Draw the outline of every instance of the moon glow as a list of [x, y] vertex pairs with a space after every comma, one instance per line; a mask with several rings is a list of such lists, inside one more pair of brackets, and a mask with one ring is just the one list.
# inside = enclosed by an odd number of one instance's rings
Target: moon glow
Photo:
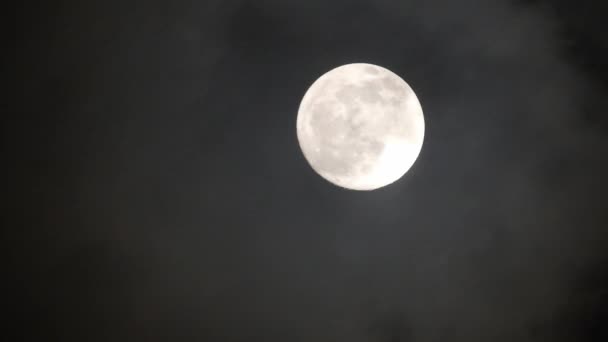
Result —
[[311, 85], [302, 100], [298, 111], [297, 122], [297, 135], [299, 144], [306, 159], [310, 165], [321, 177], [338, 186], [354, 190], [373, 190], [391, 184], [403, 176], [413, 165], [419, 154], [423, 143], [425, 126], [421, 105], [416, 95], [405, 81], [389, 70], [372, 64], [356, 63], [341, 66], [327, 72]]

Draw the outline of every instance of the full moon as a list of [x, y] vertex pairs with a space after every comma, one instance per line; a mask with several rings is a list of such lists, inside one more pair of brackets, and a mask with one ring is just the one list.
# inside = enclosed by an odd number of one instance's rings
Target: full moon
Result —
[[312, 84], [301, 101], [297, 118], [297, 135], [299, 144], [306, 159], [316, 173], [328, 181], [340, 187], [355, 190], [374, 190], [390, 184], [402, 177], [412, 166], [420, 153], [424, 138], [425, 125], [422, 109], [417, 96], [404, 80], [389, 70], [372, 64], [356, 63], [341, 66], [327, 72]]

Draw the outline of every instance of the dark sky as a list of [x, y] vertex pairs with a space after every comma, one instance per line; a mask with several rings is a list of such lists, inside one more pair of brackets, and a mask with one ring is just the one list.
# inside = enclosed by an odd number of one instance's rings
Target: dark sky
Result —
[[[16, 34], [10, 41], [5, 74], [13, 78], [3, 126], [5, 189], [6, 292], [15, 304], [8, 307], [14, 320], [12, 341], [36, 338], [40, 341], [380, 342], [439, 341], [575, 342], [608, 340], [608, 126], [608, 42], [605, 1], [409, 0], [294, 1], [276, 0], [183, 1], [56, 1], [43, 4], [25, 3], [14, 13]], [[415, 90], [425, 110], [426, 138], [419, 160], [401, 181], [373, 192], [348, 191], [329, 184], [311, 170], [298, 147], [295, 126], [298, 105], [306, 89], [317, 77], [336, 66], [356, 61], [382, 65], [403, 77]]]

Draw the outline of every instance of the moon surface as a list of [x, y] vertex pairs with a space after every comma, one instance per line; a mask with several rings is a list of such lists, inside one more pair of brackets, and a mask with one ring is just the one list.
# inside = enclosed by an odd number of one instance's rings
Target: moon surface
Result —
[[374, 190], [392, 183], [402, 177], [412, 166], [420, 153], [424, 138], [425, 125], [422, 109], [417, 96], [406, 82], [391, 71], [376, 65], [361, 63], [355, 63], [338, 67], [324, 74], [312, 84], [301, 101], [297, 118], [297, 135], [299, 144], [306, 159], [311, 166], [321, 177], [338, 186], [354, 190]]

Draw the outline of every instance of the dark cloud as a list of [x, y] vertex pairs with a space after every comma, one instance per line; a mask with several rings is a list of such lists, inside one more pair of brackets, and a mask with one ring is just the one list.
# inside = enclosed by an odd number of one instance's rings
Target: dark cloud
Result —
[[[61, 339], [99, 340], [336, 341], [596, 341], [605, 340], [606, 264], [606, 174], [606, 70], [600, 61], [607, 47], [598, 10], [590, 3], [570, 5], [560, 1], [310, 1], [267, 1], [236, 1], [116, 3], [65, 3], [46, 10], [26, 10], [17, 47], [15, 113], [5, 124], [3, 139], [11, 146], [8, 191], [10, 259], [15, 276], [9, 283], [22, 298], [18, 317], [32, 318], [24, 330]], [[422, 102], [428, 131], [421, 156], [411, 171], [394, 185], [374, 192], [351, 192], [332, 186], [313, 173], [298, 148], [295, 133], [295, 113], [306, 88], [321, 74], [338, 65], [353, 62], [369, 62], [387, 67], [408, 81]]]

